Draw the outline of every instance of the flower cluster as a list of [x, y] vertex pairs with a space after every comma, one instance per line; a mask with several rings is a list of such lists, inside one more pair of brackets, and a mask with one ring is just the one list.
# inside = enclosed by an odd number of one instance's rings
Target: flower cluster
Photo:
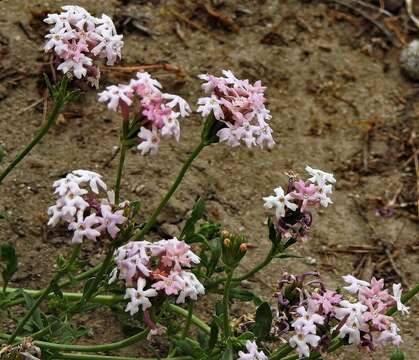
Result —
[[57, 69], [65, 73], [71, 71], [77, 79], [87, 76], [87, 80], [97, 87], [100, 76], [100, 72], [98, 67], [94, 63], [95, 59], [106, 58], [108, 65], [113, 65], [117, 58], [121, 58], [121, 50], [123, 45], [122, 36], [117, 34], [116, 30], [111, 18], [103, 14], [101, 18], [97, 18], [93, 16], [83, 8], [78, 6], [62, 6], [63, 11], [58, 14], [49, 14], [44, 21], [52, 26], [48, 35], [46, 35], [47, 41], [43, 47], [46, 52], [53, 51], [54, 53], [61, 62]]
[[131, 242], [118, 248], [115, 254], [115, 258], [116, 268], [112, 271], [110, 282], [116, 281], [117, 277], [125, 282], [126, 290], [125, 298], [130, 299], [125, 310], [132, 315], [139, 311], [140, 305], [143, 312], [152, 306], [151, 302], [149, 298], [158, 296], [159, 292], [168, 296], [172, 295], [177, 296], [176, 303], [184, 303], [187, 297], [197, 301], [197, 296], [206, 292], [203, 286], [192, 272], [187, 270], [194, 264], [198, 264], [200, 261], [199, 257], [193, 253], [189, 246], [183, 241], [174, 238], [167, 240], [163, 240], [153, 243], [146, 241]]
[[100, 190], [107, 190], [107, 186], [100, 175], [92, 171], [84, 170], [76, 170], [53, 183], [54, 192], [57, 197], [56, 204], [48, 208], [48, 214], [50, 217], [48, 225], [54, 226], [61, 221], [69, 223], [68, 229], [74, 231], [72, 243], [82, 243], [84, 238], [96, 241], [101, 235], [108, 234], [111, 238], [115, 238], [120, 230], [119, 226], [127, 220], [123, 215], [126, 202], [116, 206], [113, 191], [107, 192], [107, 198], [98, 198]]
[[133, 79], [127, 84], [112, 85], [107, 87], [105, 91], [99, 93], [99, 101], [108, 103], [109, 110], [117, 111], [120, 107], [124, 121], [128, 121], [130, 106], [133, 105], [133, 99], [136, 94], [139, 98], [139, 102], [137, 110], [140, 116], [139, 123], [140, 130], [138, 135], [142, 142], [137, 146], [144, 156], [147, 153], [154, 154], [157, 152], [160, 140], [160, 136], [165, 137], [174, 137], [178, 142], [180, 135], [180, 128], [178, 118], [188, 116], [191, 112], [190, 106], [184, 99], [176, 95], [161, 92], [161, 84], [150, 76], [148, 72], [138, 72], [135, 79]]
[[330, 196], [332, 192], [332, 184], [336, 182], [333, 174], [307, 166], [306, 170], [311, 177], [306, 181], [290, 176], [288, 187], [286, 193], [281, 186], [274, 189], [275, 195], [262, 198], [265, 202], [264, 206], [267, 208], [275, 208], [278, 230], [287, 237], [304, 237], [305, 232], [310, 228], [312, 222], [312, 218], [311, 214], [308, 210], [309, 206], [320, 204], [325, 207], [332, 203]]
[[[328, 335], [332, 332], [348, 342], [372, 351], [378, 347], [390, 344], [399, 346], [402, 340], [398, 332], [399, 330], [392, 317], [385, 314], [395, 304], [398, 310], [405, 314], [409, 310], [401, 301], [401, 284], [393, 284], [393, 296], [384, 287], [384, 279], [378, 280], [374, 278], [369, 282], [358, 279], [350, 275], [344, 276], [344, 281], [350, 285], [343, 288], [352, 295], [345, 297], [337, 292], [325, 288], [319, 278], [304, 285], [303, 281], [306, 276], [313, 275], [317, 277], [317, 273], [308, 273], [298, 277], [286, 275], [284, 279], [280, 281], [278, 289], [274, 296], [278, 299], [278, 311], [282, 316], [283, 321], [287, 321], [291, 325], [294, 335], [290, 337], [289, 342], [290, 346], [296, 349], [300, 357], [309, 356], [310, 350], [329, 343]], [[316, 284], [321, 286], [312, 289], [306, 289], [308, 284], [312, 285]]]
[[239, 358], [236, 360], [268, 360], [268, 358], [264, 353], [263, 351], [259, 351], [256, 343], [253, 341], [248, 340], [246, 343], [246, 347], [247, 353], [240, 351], [238, 352]]
[[271, 118], [270, 112], [265, 106], [266, 100], [264, 94], [265, 89], [258, 80], [253, 86], [248, 80], [238, 80], [231, 71], [223, 70], [224, 77], [216, 77], [211, 75], [205, 74], [200, 75], [199, 78], [206, 81], [202, 86], [205, 93], [209, 95], [198, 100], [198, 111], [204, 118], [212, 113], [214, 117], [225, 125], [217, 134], [220, 141], [225, 141], [231, 146], [238, 146], [242, 140], [248, 147], [257, 146], [271, 148], [274, 144], [271, 127], [267, 123]]

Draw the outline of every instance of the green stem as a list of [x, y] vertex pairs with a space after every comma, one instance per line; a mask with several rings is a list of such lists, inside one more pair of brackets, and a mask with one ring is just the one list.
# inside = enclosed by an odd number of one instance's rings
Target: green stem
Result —
[[174, 192], [175, 192], [193, 161], [199, 154], [204, 148], [207, 144], [205, 142], [201, 141], [197, 147], [193, 151], [187, 160], [182, 167], [180, 171], [173, 184], [165, 196], [161, 201], [159, 205], [155, 210], [145, 226], [134, 234], [133, 239], [134, 241], [138, 241], [143, 239], [146, 234], [150, 231], [156, 220], [161, 211], [170, 199]]
[[185, 326], [183, 330], [181, 338], [184, 339], [185, 339], [189, 331], [192, 320], [193, 310], [193, 301], [189, 301], [188, 304], [188, 315], [187, 317]]
[[[88, 278], [99, 270], [101, 266], [101, 264], [99, 264], [94, 267], [79, 275], [74, 277], [73, 280], [77, 281], [81, 281], [86, 279]], [[14, 300], [4, 305], [8, 307], [22, 304], [26, 301], [22, 298], [23, 299], [21, 299]], [[25, 290], [25, 292], [28, 292], [32, 296], [36, 298], [45, 290]], [[61, 288], [68, 286], [72, 284], [72, 280], [69, 280], [57, 285]], [[11, 288], [7, 288], [5, 292], [9, 292], [19, 290], [17, 289]], [[47, 295], [49, 296], [52, 292], [50, 291], [51, 292]], [[66, 293], [69, 294], [71, 293]]]
[[127, 121], [123, 120], [122, 125], [120, 141], [120, 155], [117, 173], [116, 178], [115, 189], [115, 204], [119, 204], [120, 196], [120, 191], [122, 175], [126, 156], [127, 148], [125, 142], [128, 131], [128, 128], [129, 124]]
[[121, 182], [124, 164], [127, 150], [127, 148], [125, 145], [121, 144], [120, 158], [118, 168], [115, 186], [115, 204], [119, 204], [120, 196], [120, 192]]
[[15, 330], [10, 337], [8, 341], [9, 344], [13, 343], [13, 342], [19, 333], [27, 322], [32, 316], [41, 303], [49, 294], [62, 276], [66, 274], [76, 259], [79, 253], [81, 245], [79, 244], [74, 247], [74, 248], [71, 256], [67, 263], [63, 268], [59, 270], [51, 281], [46, 289], [45, 288], [25, 316], [20, 322]]
[[62, 108], [65, 104], [65, 98], [67, 82], [66, 82], [61, 94], [55, 99], [54, 104], [52, 110], [49, 114], [45, 123], [38, 131], [36, 135], [33, 139], [22, 151], [18, 153], [14, 159], [8, 166], [0, 175], [0, 184], [8, 175], [28, 154], [43, 138], [48, 132], [51, 127], [55, 122], [59, 115]]
[[[97, 345], [79, 345], [63, 344], [34, 340], [33, 344], [42, 348], [61, 351], [73, 351], [94, 352], [115, 350], [129, 346], [137, 342], [146, 338], [150, 329], [146, 329], [141, 332], [134, 335], [130, 337], [117, 342], [105, 344]], [[10, 343], [11, 336], [9, 335], [0, 333], [0, 338], [8, 340], [8, 343]], [[20, 341], [24, 338], [16, 337], [16, 340]]]
[[233, 270], [228, 270], [227, 273], [227, 277], [224, 290], [223, 297], [223, 325], [224, 339], [227, 340], [230, 336], [230, 329], [229, 308], [229, 302], [230, 292], [233, 275]]
[[[263, 261], [255, 266], [255, 267], [246, 273], [237, 277], [235, 277], [231, 280], [234, 282], [239, 282], [245, 280], [249, 278], [266, 266], [272, 261], [275, 250], [274, 246], [272, 246], [269, 252]], [[224, 282], [228, 279], [226, 278], [219, 278], [214, 281], [209, 283], [208, 286], [214, 286]]]
[[59, 354], [54, 354], [54, 358], [58, 359], [62, 359], [85, 360], [193, 360], [193, 358], [189, 356], [174, 357], [158, 358], [129, 357], [117, 356], [94, 355], [92, 354], [83, 354], [61, 353], [57, 353]]
[[111, 244], [108, 249], [106, 256], [97, 274], [92, 283], [87, 290], [83, 295], [79, 303], [74, 306], [72, 312], [78, 309], [89, 301], [96, 291], [99, 284], [101, 282], [111, 263], [113, 258], [113, 254], [115, 249], [113, 245]]
[[[101, 304], [106, 305], [111, 305], [119, 302], [123, 302], [124, 300], [123, 296], [113, 295], [97, 295], [91, 299], [92, 302]], [[210, 328], [205, 322], [194, 315], [191, 316], [191, 322], [200, 328], [206, 333], [210, 334]], [[188, 311], [174, 304], [168, 304], [167, 309], [173, 313], [180, 315], [184, 317], [188, 317]], [[82, 293], [74, 292], [63, 292], [63, 298], [64, 298], [70, 301], [76, 301], [81, 299], [83, 295]], [[21, 290], [27, 293], [33, 297], [38, 297], [42, 291], [36, 290], [23, 289]], [[13, 288], [7, 288], [5, 293], [10, 293], [15, 291], [19, 289]]]

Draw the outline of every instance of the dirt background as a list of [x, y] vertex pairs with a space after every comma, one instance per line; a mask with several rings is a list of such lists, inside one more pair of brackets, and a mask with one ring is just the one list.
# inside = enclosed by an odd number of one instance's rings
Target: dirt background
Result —
[[[346, 7], [338, 6], [331, 1], [215, 1], [216, 11], [228, 17], [219, 19], [205, 10], [203, 1], [156, 1], [73, 1], [97, 15], [105, 13], [121, 21], [130, 20], [125, 33], [122, 65], [167, 63], [181, 71], [181, 75], [165, 70], [152, 71], [168, 92], [176, 92], [194, 105], [200, 93], [198, 74], [208, 72], [219, 75], [222, 69], [231, 69], [239, 78], [260, 79], [268, 87], [267, 95], [273, 118], [271, 122], [277, 144], [272, 151], [248, 150], [243, 146], [233, 149], [225, 145], [210, 146], [197, 160], [159, 220], [159, 231], [174, 235], [178, 232], [181, 220], [199, 196], [207, 200], [207, 216], [221, 222], [230, 229], [247, 233], [250, 241], [257, 246], [245, 259], [243, 270], [260, 260], [269, 248], [266, 238], [266, 213], [261, 198], [270, 194], [273, 188], [286, 182], [285, 172], [292, 169], [303, 175], [305, 164], [335, 172], [338, 181], [331, 208], [315, 212], [309, 240], [296, 246], [295, 251], [307, 258], [303, 261], [277, 261], [253, 279], [251, 286], [269, 298], [282, 271], [298, 273], [317, 268], [331, 287], [340, 284], [340, 276], [351, 273], [367, 279], [374, 275], [409, 286], [418, 282], [418, 258], [416, 174], [413, 158], [415, 143], [412, 134], [418, 124], [418, 87], [401, 74], [398, 59], [402, 44], [418, 35], [403, 9], [393, 11], [394, 17], [390, 19], [374, 10], [359, 8], [389, 29], [387, 36], [368, 20]], [[19, 257], [19, 271], [11, 285], [39, 288], [47, 284], [53, 270], [52, 262], [56, 255], [68, 253], [70, 236], [46, 229], [46, 209], [53, 201], [50, 185], [54, 180], [77, 167], [102, 173], [109, 185], [113, 183], [116, 170], [116, 160], [107, 165], [117, 142], [119, 119], [95, 101], [95, 91], [87, 91], [76, 105], [71, 106], [48, 135], [5, 181], [0, 188], [0, 210], [8, 211], [9, 221], [0, 223], [0, 241], [9, 241], [16, 245]], [[42, 27], [34, 15], [69, 3], [60, 1], [3, 1], [0, 5], [0, 142], [7, 152], [6, 163], [30, 140], [42, 121], [42, 98], [37, 85], [47, 58], [42, 55]], [[121, 195], [130, 200], [141, 198], [145, 220], [171, 184], [188, 152], [198, 143], [202, 120], [195, 114], [182, 122], [182, 135], [179, 143], [163, 141], [157, 157], [143, 157], [136, 152], [129, 153]], [[91, 329], [87, 342], [110, 342], [121, 338], [122, 334], [112, 314], [105, 311], [83, 319]], [[417, 301], [412, 301], [410, 315], [400, 323], [407, 359], [419, 358], [417, 323], [419, 313]], [[82, 253], [86, 261], [95, 265], [102, 255], [102, 249], [90, 247]], [[106, 71], [101, 86], [126, 79], [124, 73]], [[358, 352], [345, 350], [338, 358], [353, 359]], [[135, 355], [143, 354], [137, 346], [120, 353]], [[382, 210], [393, 198], [395, 206]], [[377, 215], [380, 208], [382, 215], [394, 211], [391, 217]], [[202, 28], [185, 23], [185, 17]], [[3, 318], [5, 330], [11, 323]], [[38, 101], [38, 106], [26, 108]]]

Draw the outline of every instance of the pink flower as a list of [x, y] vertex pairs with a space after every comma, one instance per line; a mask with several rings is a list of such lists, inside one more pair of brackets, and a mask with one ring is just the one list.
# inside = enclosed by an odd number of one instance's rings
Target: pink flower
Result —
[[184, 283], [182, 279], [177, 272], [172, 272], [172, 273], [165, 277], [163, 276], [159, 276], [160, 280], [151, 286], [157, 290], [164, 290], [167, 296], [168, 295], [176, 295], [180, 292], [179, 291], [183, 289], [184, 285]]
[[377, 342], [381, 345], [385, 345], [389, 343], [390, 343], [395, 346], [400, 346], [400, 345], [403, 341], [401, 337], [398, 333], [399, 329], [395, 323], [391, 323], [390, 325], [390, 329], [387, 329], [381, 332], [377, 340]]
[[210, 75], [203, 74], [198, 77], [206, 82], [202, 86], [205, 93], [209, 95], [198, 99], [198, 111], [204, 118], [212, 114], [216, 120], [224, 123], [225, 128], [218, 131], [217, 135], [220, 141], [226, 141], [231, 146], [236, 146], [243, 142], [249, 147], [256, 146], [265, 147], [263, 146], [272, 147], [274, 143], [272, 136], [272, 130], [267, 123], [271, 117], [264, 104], [266, 100], [264, 96], [265, 87], [261, 86], [261, 82], [257, 81], [254, 85], [250, 84], [248, 80], [238, 80], [231, 71], [223, 71], [224, 77], [217, 77]]
[[309, 299], [309, 303], [316, 306], [321, 307], [321, 309], [325, 315], [329, 314], [334, 313], [334, 306], [338, 304], [342, 300], [342, 296], [333, 291], [327, 289], [321, 294], [317, 293], [313, 293], [311, 294], [311, 298]]
[[53, 26], [50, 30], [50, 33], [46, 35], [47, 41], [43, 49], [47, 52], [53, 51], [56, 57], [62, 61], [57, 69], [63, 71], [63, 73], [71, 72], [78, 78], [87, 77], [88, 81], [97, 87], [100, 75], [100, 71], [94, 63], [97, 58], [107, 58], [107, 65], [113, 65], [117, 58], [121, 58], [121, 50], [123, 45], [122, 36], [117, 34], [115, 27], [112, 21], [108, 16], [104, 15], [100, 19], [94, 17], [81, 7], [77, 6], [63, 6], [63, 11], [59, 14], [49, 14], [44, 21]]
[[295, 186], [296, 191], [291, 192], [291, 194], [292, 198], [297, 199], [302, 201], [301, 209], [301, 213], [305, 211], [308, 205], [310, 205], [315, 204], [319, 202], [317, 195], [317, 191], [318, 189], [315, 185], [311, 184], [306, 185], [306, 184], [303, 180], [299, 180], [294, 183], [294, 188]]
[[99, 102], [108, 102], [108, 109], [115, 111], [117, 111], [118, 106], [130, 106], [132, 103], [133, 90], [129, 86], [123, 85], [113, 85], [105, 87], [106, 89], [98, 94], [99, 98], [98, 99]]
[[371, 283], [358, 279], [351, 275], [347, 275], [342, 277], [345, 282], [351, 285], [349, 286], [344, 287], [348, 292], [353, 293], [357, 293], [361, 288], [362, 287], [369, 287]]

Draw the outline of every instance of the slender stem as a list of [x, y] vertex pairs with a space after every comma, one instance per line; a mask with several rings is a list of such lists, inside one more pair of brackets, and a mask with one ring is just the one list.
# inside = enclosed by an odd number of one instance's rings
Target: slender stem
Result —
[[223, 321], [224, 339], [227, 340], [230, 336], [230, 329], [229, 308], [229, 302], [231, 283], [232, 283], [233, 271], [228, 269], [227, 273], [227, 277], [224, 290], [223, 299]]
[[118, 204], [120, 199], [120, 192], [121, 182], [124, 164], [127, 150], [127, 148], [125, 145], [121, 144], [120, 158], [118, 168], [115, 186], [115, 204]]
[[[245, 280], [249, 278], [266, 266], [272, 261], [275, 250], [274, 246], [272, 246], [269, 252], [263, 261], [255, 266], [255, 267], [246, 273], [237, 277], [235, 277], [231, 280], [234, 282], [239, 282]], [[226, 281], [228, 279], [224, 278], [219, 278], [214, 281], [209, 283], [208, 286], [212, 286], [217, 285]]]
[[54, 354], [54, 358], [58, 359], [62, 359], [85, 360], [193, 360], [193, 358], [189, 356], [174, 357], [158, 358], [127, 357], [121, 356], [107, 356], [103, 355], [83, 354], [61, 353], [57, 353], [59, 354]]
[[122, 175], [126, 156], [127, 148], [125, 144], [126, 137], [129, 129], [128, 130], [129, 125], [128, 121], [123, 120], [122, 124], [120, 140], [120, 155], [117, 173], [116, 177], [115, 190], [115, 204], [118, 204], [120, 199], [120, 191]]
[[161, 211], [170, 199], [174, 192], [175, 192], [193, 161], [199, 154], [203, 150], [206, 145], [206, 142], [200, 142], [199, 144], [193, 151], [182, 167], [175, 181], [167, 193], [161, 201], [159, 205], [155, 210], [145, 226], [134, 234], [133, 239], [134, 241], [142, 240], [144, 237], [152, 227]]
[[33, 139], [22, 151], [18, 153], [14, 159], [8, 166], [0, 175], [0, 185], [4, 179], [28, 154], [43, 138], [48, 132], [51, 127], [55, 122], [59, 115], [61, 110], [65, 103], [64, 96], [66, 92], [66, 87], [63, 90], [62, 96], [57, 98], [54, 102], [54, 105], [45, 123], [39, 130], [36, 135]]
[[[77, 345], [54, 343], [49, 342], [34, 340], [33, 344], [42, 348], [43, 348], [61, 351], [73, 351], [94, 352], [115, 350], [129, 346], [137, 342], [146, 338], [149, 332], [149, 329], [147, 329], [130, 337], [117, 342], [98, 345]], [[10, 343], [10, 335], [0, 333], [0, 338], [8, 340], [8, 343]], [[20, 341], [24, 338], [16, 337], [16, 340]]]
[[113, 245], [111, 244], [108, 249], [106, 256], [97, 274], [92, 283], [87, 290], [83, 295], [79, 303], [77, 304], [73, 307], [72, 312], [76, 310], [81, 306], [89, 301], [96, 291], [99, 284], [102, 280], [112, 261], [113, 255], [115, 249]]
[[[94, 267], [79, 275], [74, 277], [73, 280], [77, 281], [81, 281], [86, 279], [88, 278], [99, 270], [101, 266], [101, 264], [99, 264]], [[26, 301], [22, 298], [21, 299], [13, 300], [5, 305], [3, 305], [8, 307], [22, 304]], [[28, 293], [32, 296], [36, 298], [40, 296], [40, 294], [45, 290], [26, 290], [24, 291]], [[57, 285], [61, 288], [68, 286], [72, 283], [72, 280], [69, 280]], [[20, 289], [8, 288], [7, 287], [6, 292], [12, 292]], [[51, 291], [50, 291], [48, 295], [49, 295], [53, 292]], [[66, 293], [69, 294], [71, 293]]]
[[79, 244], [74, 247], [74, 248], [71, 256], [67, 263], [63, 268], [59, 270], [51, 281], [46, 289], [45, 288], [25, 316], [20, 322], [15, 330], [10, 337], [8, 341], [9, 344], [13, 343], [13, 342], [19, 333], [27, 322], [32, 316], [41, 303], [48, 295], [59, 280], [64, 274], [68, 272], [69, 269], [72, 265], [76, 259], [79, 253], [81, 245]]
[[193, 310], [193, 303], [194, 302], [190, 301], [188, 303], [188, 315], [187, 317], [185, 326], [183, 330], [181, 338], [184, 339], [185, 339], [189, 331], [192, 320]]
[[[123, 296], [113, 295], [97, 295], [91, 298], [91, 302], [97, 303], [105, 305], [111, 305], [119, 302], [123, 302], [124, 300]], [[210, 334], [210, 328], [205, 322], [194, 315], [191, 316], [191, 322], [200, 328], [206, 333]], [[167, 309], [172, 312], [176, 314], [180, 315], [184, 317], [188, 317], [188, 311], [174, 304], [168, 304]], [[70, 301], [76, 301], [81, 299], [83, 295], [82, 293], [74, 292], [63, 292], [63, 298], [64, 298]], [[38, 297], [41, 293], [41, 291], [37, 290], [21, 289], [25, 292], [29, 294], [34, 297]], [[12, 288], [7, 288], [5, 293], [10, 293], [15, 291], [18, 289]]]

